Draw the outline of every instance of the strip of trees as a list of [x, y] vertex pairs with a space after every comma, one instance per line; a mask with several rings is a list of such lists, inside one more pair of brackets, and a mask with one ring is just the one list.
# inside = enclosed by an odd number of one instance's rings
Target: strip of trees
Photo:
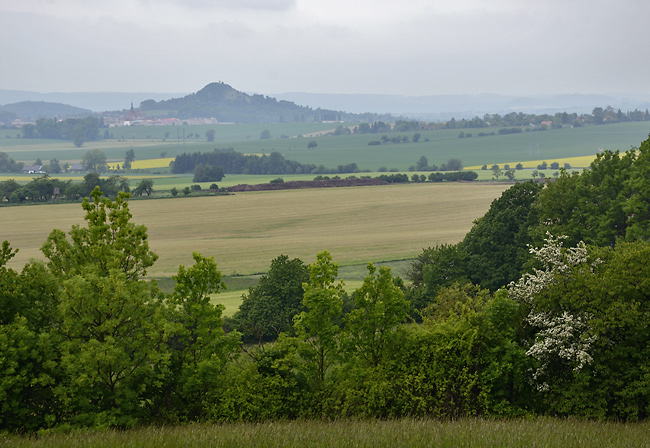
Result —
[[[125, 177], [117, 175], [101, 178], [99, 174], [93, 172], [85, 175], [83, 181], [74, 183], [70, 180], [65, 181], [45, 175], [35, 178], [27, 184], [22, 185], [12, 179], [0, 182], [0, 202], [6, 201], [11, 204], [48, 202], [54, 199], [61, 200], [78, 201], [85, 197], [89, 197], [95, 187], [99, 187], [107, 197], [116, 197], [119, 191], [126, 192], [131, 192], [129, 179]], [[153, 191], [154, 180], [150, 179], [142, 179], [132, 191], [134, 196], [150, 195]]]
[[24, 138], [58, 139], [71, 140], [78, 147], [82, 146], [85, 141], [93, 141], [99, 139], [99, 119], [92, 117], [88, 117], [81, 119], [69, 118], [65, 120], [57, 121], [56, 119], [46, 118], [38, 119], [35, 124], [25, 124], [22, 128]]
[[173, 173], [192, 173], [198, 166], [209, 167], [218, 167], [222, 169], [224, 174], [260, 174], [264, 175], [301, 174], [320, 174], [353, 173], [360, 171], [355, 163], [344, 165], [340, 165], [336, 168], [327, 168], [323, 165], [307, 164], [302, 164], [296, 161], [286, 159], [279, 153], [274, 151], [267, 155], [246, 155], [230, 149], [216, 149], [211, 152], [203, 153], [197, 152], [178, 155], [170, 165]]

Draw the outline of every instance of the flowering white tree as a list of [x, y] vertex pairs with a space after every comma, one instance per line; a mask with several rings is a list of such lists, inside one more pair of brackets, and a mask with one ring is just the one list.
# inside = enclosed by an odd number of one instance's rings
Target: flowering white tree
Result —
[[[533, 273], [522, 276], [517, 283], [511, 282], [509, 286], [509, 297], [528, 306], [530, 310], [526, 319], [529, 324], [539, 329], [534, 341], [527, 351], [528, 355], [540, 361], [540, 365], [533, 375], [533, 379], [537, 381], [539, 390], [547, 390], [549, 386], [542, 379], [552, 361], [561, 360], [570, 364], [574, 371], [578, 371], [591, 362], [590, 348], [596, 337], [589, 334], [589, 315], [583, 312], [575, 314], [563, 309], [542, 309], [536, 301], [548, 288], [558, 283], [562, 277], [569, 276], [572, 267], [589, 263], [589, 258], [585, 243], [581, 241], [576, 247], [564, 248], [562, 240], [566, 239], [566, 236], [555, 237], [547, 232], [544, 245], [540, 248], [529, 247], [530, 253], [541, 262], [543, 269], [534, 269]], [[589, 269], [599, 262], [598, 260], [589, 265]]]

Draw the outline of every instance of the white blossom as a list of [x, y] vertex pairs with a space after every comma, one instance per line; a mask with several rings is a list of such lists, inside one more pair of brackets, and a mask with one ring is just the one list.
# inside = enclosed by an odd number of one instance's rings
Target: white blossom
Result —
[[[540, 361], [540, 366], [533, 374], [533, 379], [539, 382], [538, 387], [540, 391], [548, 390], [548, 384], [541, 381], [551, 361], [559, 359], [572, 365], [574, 371], [579, 371], [593, 360], [589, 351], [596, 337], [588, 335], [590, 317], [587, 313], [572, 314], [565, 310], [545, 311], [537, 309], [535, 300], [545, 289], [557, 282], [558, 275], [567, 275], [571, 267], [587, 263], [589, 259], [586, 246], [582, 241], [575, 247], [564, 249], [562, 241], [566, 236], [553, 237], [549, 232], [542, 248], [529, 247], [529, 251], [542, 263], [544, 269], [535, 269], [532, 274], [526, 274], [517, 282], [510, 283], [508, 296], [531, 307], [526, 321], [539, 329], [534, 341], [526, 354]], [[600, 262], [597, 260], [591, 267]]]

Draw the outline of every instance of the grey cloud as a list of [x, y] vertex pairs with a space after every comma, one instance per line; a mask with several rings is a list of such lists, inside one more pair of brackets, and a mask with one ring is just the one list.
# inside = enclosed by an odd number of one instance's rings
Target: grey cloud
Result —
[[281, 11], [291, 10], [296, 7], [296, 0], [164, 0], [168, 3], [183, 7], [183, 6], [198, 9], [230, 9], [234, 10], [243, 9]]

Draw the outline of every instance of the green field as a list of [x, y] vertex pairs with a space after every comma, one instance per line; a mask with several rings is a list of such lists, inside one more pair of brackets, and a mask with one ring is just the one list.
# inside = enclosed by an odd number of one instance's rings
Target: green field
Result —
[[500, 420], [480, 419], [460, 419], [452, 421], [443, 421], [428, 419], [411, 419], [380, 421], [305, 421], [227, 424], [222, 425], [200, 424], [189, 424], [181, 426], [148, 427], [131, 430], [78, 431], [65, 434], [51, 434], [36, 438], [12, 436], [0, 440], [0, 446], [53, 448], [59, 447], [82, 446], [86, 448], [157, 447], [366, 447], [479, 447], [562, 447], [566, 448], [587, 447], [648, 447], [647, 435], [650, 428], [648, 423], [631, 424], [611, 422], [582, 421], [577, 419], [558, 419], [538, 417], [533, 419]]
[[[53, 158], [70, 163], [78, 162], [87, 150], [99, 149], [105, 152], [109, 161], [122, 161], [126, 151], [133, 147], [137, 160], [159, 158], [164, 152], [168, 158], [183, 152], [210, 151], [215, 148], [232, 148], [242, 153], [263, 154], [278, 151], [287, 159], [335, 168], [339, 165], [356, 163], [360, 169], [374, 171], [381, 167], [405, 171], [424, 154], [431, 164], [441, 165], [451, 158], [458, 158], [466, 166], [534, 160], [554, 160], [566, 157], [594, 155], [600, 148], [625, 151], [645, 140], [650, 132], [650, 125], [646, 122], [625, 123], [514, 134], [477, 137], [479, 130], [464, 130], [473, 134], [472, 138], [458, 138], [459, 130], [422, 131], [419, 143], [384, 144], [377, 146], [368, 146], [368, 141], [381, 139], [381, 134], [307, 137], [308, 133], [334, 129], [338, 124], [319, 123], [303, 124], [230, 124], [191, 126], [185, 129], [186, 135], [193, 134], [194, 138], [176, 139], [176, 127], [142, 127], [112, 128], [114, 139], [85, 143], [82, 148], [75, 148], [71, 142], [16, 139], [13, 130], [8, 135], [13, 137], [0, 139], [0, 150], [16, 160], [31, 164], [38, 158], [45, 162]], [[216, 129], [215, 142], [207, 143], [204, 136], [207, 129]], [[259, 135], [262, 129], [270, 129], [272, 139], [260, 140]], [[307, 143], [314, 139], [318, 146], [314, 149], [307, 149]], [[163, 138], [166, 132], [171, 133], [167, 139]], [[413, 133], [402, 133], [410, 138]], [[401, 134], [391, 133], [389, 137]]]

